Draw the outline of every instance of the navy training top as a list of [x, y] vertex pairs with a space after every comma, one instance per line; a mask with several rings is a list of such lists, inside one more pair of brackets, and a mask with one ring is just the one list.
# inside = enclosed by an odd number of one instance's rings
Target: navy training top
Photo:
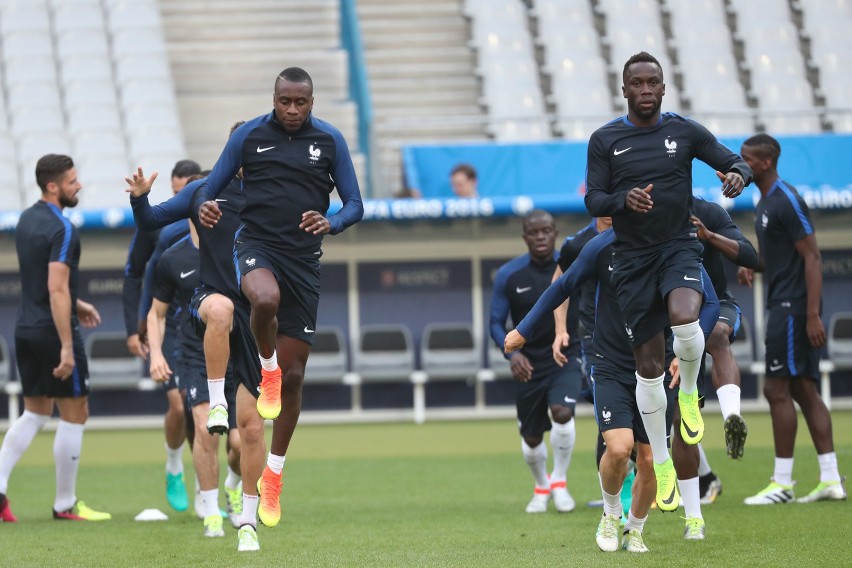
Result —
[[336, 187], [343, 204], [339, 212], [327, 217], [330, 224], [330, 234], [336, 234], [360, 220], [364, 214], [360, 191], [348, 147], [340, 131], [329, 123], [310, 115], [298, 131], [289, 134], [277, 121], [273, 111], [244, 123], [234, 131], [208, 177], [201, 183], [193, 208], [220, 195], [242, 167], [245, 205], [240, 215], [244, 227], [240, 236], [247, 241], [258, 242], [289, 252], [312, 253], [320, 250], [323, 235], [313, 235], [299, 228], [304, 212], [311, 210], [327, 215], [331, 191]]
[[[692, 208], [692, 164], [695, 157], [721, 172], [738, 171], [748, 186], [752, 179], [752, 171], [742, 158], [723, 145], [703, 125], [673, 113], [662, 113], [658, 123], [650, 127], [637, 127], [624, 116], [610, 122], [593, 133], [588, 144], [585, 205], [592, 216], [612, 216], [616, 239], [612, 249], [627, 256], [645, 254], [672, 240], [689, 238], [689, 215]], [[632, 211], [626, 207], [626, 196], [631, 188], [645, 188], [649, 183], [653, 185], [650, 195], [655, 204], [646, 214]]]

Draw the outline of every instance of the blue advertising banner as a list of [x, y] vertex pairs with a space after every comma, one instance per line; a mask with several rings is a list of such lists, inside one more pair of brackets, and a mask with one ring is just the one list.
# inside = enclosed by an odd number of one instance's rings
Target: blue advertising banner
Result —
[[[422, 199], [365, 200], [365, 221], [449, 219], [510, 216], [521, 215], [533, 208], [544, 208], [556, 214], [586, 213], [583, 201], [587, 143], [574, 141], [550, 141], [534, 143], [475, 143], [452, 145], [409, 145], [402, 148], [405, 174], [408, 185], [421, 191]], [[852, 172], [845, 161], [852, 152], [852, 135], [825, 135], [777, 137], [783, 149], [778, 168], [782, 177], [797, 188], [812, 210], [852, 210]], [[706, 199], [716, 201], [735, 211], [751, 210], [760, 196], [755, 187], [750, 187], [736, 200], [726, 200], [720, 194], [718, 181], [713, 170], [697, 160], [693, 170], [694, 193]], [[81, 230], [104, 230], [133, 227], [132, 213], [129, 208], [66, 210], [66, 214]], [[469, 163], [477, 169], [481, 197], [477, 199], [454, 199], [449, 183], [449, 173], [454, 166], [462, 162]], [[20, 215], [19, 211], [0, 212], [0, 231], [13, 231]], [[737, 153], [745, 137], [719, 139]], [[333, 202], [328, 213], [339, 211], [340, 202]]]

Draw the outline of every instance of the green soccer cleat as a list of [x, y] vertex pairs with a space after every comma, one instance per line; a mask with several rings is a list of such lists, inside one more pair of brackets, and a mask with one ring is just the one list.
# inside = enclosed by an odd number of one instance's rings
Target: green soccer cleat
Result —
[[831, 482], [820, 482], [814, 490], [804, 497], [797, 499], [796, 503], [810, 503], [820, 501], [845, 501], [847, 498], [847, 494], [843, 485], [843, 480]]
[[747, 505], [769, 505], [789, 503], [795, 501], [793, 485], [783, 485], [771, 480], [770, 484], [764, 489], [759, 492], [755, 495], [747, 498], [743, 501]]
[[96, 511], [87, 506], [83, 501], [77, 501], [71, 509], [61, 512], [53, 511], [53, 518], [57, 520], [97, 521], [111, 520], [111, 514], [103, 512]]
[[229, 428], [228, 415], [228, 411], [223, 405], [217, 405], [209, 409], [208, 413], [206, 426], [207, 430], [210, 434], [227, 434]]
[[242, 497], [242, 482], [240, 482], [235, 489], [224, 488], [226, 500], [228, 517], [233, 527], [238, 529], [240, 526], [240, 518], [243, 510]]
[[704, 433], [704, 425], [699, 406], [699, 399], [697, 390], [688, 395], [681, 390], [678, 393], [678, 401], [681, 418], [680, 427], [680, 432], [684, 442], [690, 445], [695, 445], [699, 443], [703, 437]]
[[724, 429], [727, 454], [730, 459], [742, 459], [744, 451], [744, 446], [748, 432], [745, 422], [741, 416], [737, 414], [731, 414], [724, 422]]
[[671, 456], [666, 461], [661, 464], [654, 463], [653, 465], [657, 484], [657, 488], [655, 501], [660, 511], [667, 512], [675, 511], [678, 507], [680, 500], [677, 485], [677, 478]]
[[628, 552], [633, 552], [640, 553], [649, 552], [649, 550], [644, 543], [642, 533], [637, 529], [632, 529], [628, 531], [624, 531], [622, 543], [621, 545], [622, 549]]
[[204, 518], [204, 536], [209, 538], [222, 537], [224, 536], [223, 521], [221, 514], [212, 514]]
[[238, 535], [238, 552], [255, 551], [259, 551], [260, 549], [257, 533], [255, 527], [247, 524], [239, 528]]
[[596, 542], [601, 551], [608, 552], [616, 552], [619, 547], [619, 516], [603, 514], [596, 533]]
[[686, 517], [685, 521], [684, 540], [705, 540], [705, 523], [702, 517]]
[[185, 486], [183, 472], [176, 474], [171, 474], [166, 472], [166, 495], [169, 505], [176, 511], [181, 512], [187, 510], [189, 505], [187, 492]]
[[629, 514], [632, 502], [632, 488], [635, 477], [635, 470], [631, 467], [623, 483], [620, 496], [623, 512], [623, 519], [627, 518]]

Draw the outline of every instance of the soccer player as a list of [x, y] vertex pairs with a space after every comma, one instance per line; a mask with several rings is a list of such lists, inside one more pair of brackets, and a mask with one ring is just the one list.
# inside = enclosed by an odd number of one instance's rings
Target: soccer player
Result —
[[747, 434], [747, 427], [740, 413], [740, 373], [730, 347], [741, 324], [741, 312], [735, 298], [728, 287], [722, 256], [738, 266], [753, 268], [757, 266], [758, 258], [755, 248], [734, 223], [726, 210], [716, 203], [697, 198], [693, 202], [693, 213], [691, 220], [697, 237], [703, 245], [702, 263], [707, 271], [720, 303], [720, 317], [706, 342], [706, 350], [714, 358], [711, 374], [713, 386], [716, 391], [723, 417], [727, 454], [732, 459], [741, 459]]
[[612, 278], [635, 360], [637, 382], [637, 401], [653, 452], [660, 501], [676, 490], [676, 476], [665, 442], [665, 422], [666, 394], [663, 387], [665, 351], [664, 330], [670, 323], [681, 376], [678, 400], [681, 413], [680, 430], [688, 444], [697, 444], [703, 436], [704, 427], [698, 404], [697, 379], [706, 342], [698, 322], [703, 286], [700, 267], [701, 245], [689, 234], [692, 193], [692, 164], [695, 157], [715, 168], [725, 197], [736, 197], [751, 179], [751, 170], [741, 158], [720, 144], [704, 126], [672, 113], [660, 113], [665, 89], [662, 68], [654, 56], [642, 51], [628, 59], [623, 68], [623, 96], [627, 99], [628, 113], [596, 130], [589, 140], [585, 203], [592, 216], [612, 216], [616, 240], [613, 245]]
[[157, 263], [152, 291], [153, 301], [148, 317], [148, 330], [151, 359], [151, 375], [157, 382], [165, 382], [174, 374], [162, 351], [163, 338], [167, 311], [175, 299], [180, 307], [180, 347], [182, 355], [178, 362], [181, 381], [187, 393], [187, 403], [191, 406], [195, 425], [195, 433], [192, 451], [194, 465], [200, 488], [200, 508], [204, 517], [205, 537], [224, 537], [221, 517], [218, 506], [218, 435], [209, 435], [206, 430], [206, 421], [209, 405], [202, 341], [193, 328], [190, 312], [190, 302], [200, 281], [199, 273], [200, 263], [198, 248], [198, 236], [194, 228], [190, 226], [190, 234], [165, 251]]
[[[191, 301], [190, 314], [197, 334], [203, 338], [211, 407], [228, 407], [225, 389], [236, 388], [236, 408], [228, 408], [228, 419], [235, 409], [240, 441], [240, 472], [243, 476], [241, 511], [239, 518], [238, 551], [259, 551], [256, 529], [258, 504], [257, 483], [263, 468], [265, 449], [263, 434], [263, 420], [256, 410], [256, 399], [260, 381], [260, 367], [256, 348], [249, 326], [249, 307], [241, 297], [234, 270], [233, 255], [234, 236], [239, 225], [239, 213], [243, 205], [242, 180], [237, 176], [217, 200], [225, 214], [213, 228], [201, 228], [191, 204], [192, 196], [202, 182], [193, 181], [173, 198], [157, 206], [150, 206], [147, 196], [156, 177], [156, 171], [147, 179], [140, 168], [128, 181], [135, 220], [140, 227], [151, 229], [187, 217], [191, 218], [198, 231], [200, 260], [200, 283]], [[230, 513], [237, 514], [227, 479], [225, 487]], [[212, 419], [219, 420], [212, 411], [207, 418], [208, 432]], [[209, 378], [225, 376], [224, 384]], [[228, 374], [228, 360], [234, 373]]]
[[[506, 335], [505, 350], [508, 354], [525, 345], [526, 338], [535, 335], [535, 326], [584, 282], [597, 277], [595, 332], [593, 336], [590, 372], [593, 380], [596, 419], [606, 442], [606, 449], [601, 460], [599, 471], [604, 502], [604, 511], [595, 537], [600, 550], [612, 552], [620, 546], [631, 552], [647, 552], [642, 533], [654, 495], [654, 480], [652, 452], [639, 412], [634, 360], [628, 346], [628, 335], [622, 324], [623, 320], [610, 277], [611, 246], [615, 239], [614, 231], [609, 230], [592, 239], [583, 249], [577, 259], [565, 273], [547, 289], [517, 327]], [[633, 497], [621, 544], [618, 532], [622, 508], [620, 495], [634, 443], [637, 447], [637, 473], [632, 487]], [[701, 311], [703, 328], [710, 327], [718, 316], [718, 302], [710, 289]], [[661, 509], [674, 510], [677, 506], [677, 493], [674, 487], [671, 494], [656, 501]], [[671, 423], [671, 409], [666, 409], [664, 419]]]
[[[526, 507], [526, 513], [542, 513], [546, 511], [551, 497], [558, 512], [571, 512], [576, 504], [567, 489], [566, 476], [576, 438], [574, 411], [581, 384], [580, 354], [578, 341], [565, 350], [568, 365], [558, 366], [550, 354], [556, 333], [549, 319], [536, 332], [524, 349], [509, 356], [513, 378], [517, 381], [516, 406], [522, 453], [534, 480], [534, 495]], [[506, 334], [506, 321], [510, 315], [513, 322], [522, 319], [550, 283], [557, 265], [554, 253], [558, 232], [551, 214], [538, 209], [525, 214], [523, 221], [523, 239], [529, 251], [501, 266], [496, 273], [490, 315], [490, 333], [496, 344], [502, 348]], [[543, 438], [548, 429], [554, 458], [552, 473], [547, 475], [548, 450]]]
[[[251, 325], [262, 367], [261, 391], [257, 403], [258, 414], [269, 420], [278, 417], [274, 425], [270, 453], [261, 480], [259, 519], [271, 527], [279, 522], [282, 473], [287, 451], [299, 418], [305, 367], [312, 344], [319, 299], [319, 261], [323, 236], [338, 233], [363, 218], [363, 206], [358, 183], [347, 144], [338, 129], [313, 115], [313, 81], [302, 68], [292, 67], [284, 70], [274, 79], [273, 112], [255, 118], [240, 126], [229, 139], [214, 168], [195, 196], [195, 204], [202, 226], [213, 227], [223, 215], [215, 200], [242, 167], [246, 202], [240, 214], [244, 226], [237, 235], [234, 251], [241, 291], [251, 304]], [[330, 192], [336, 188], [343, 204], [341, 210], [326, 218]]]
[[79, 326], [94, 327], [101, 322], [96, 308], [78, 298], [78, 278], [81, 249], [78, 231], [61, 212], [67, 207], [72, 208], [78, 204], [77, 194], [82, 188], [72, 159], [66, 155], [48, 154], [38, 160], [35, 170], [36, 181], [42, 192], [41, 199], [21, 214], [15, 233], [22, 295], [15, 333], [16, 356], [24, 397], [24, 412], [7, 431], [0, 449], [0, 521], [16, 522], [6, 496], [10, 474], [17, 462], [49, 419], [55, 406], [60, 416], [53, 447], [56, 475], [56, 492], [52, 517], [58, 520], [99, 521], [111, 519], [111, 514], [93, 510], [76, 498], [76, 482], [81, 453], [84, 428], [88, 417], [88, 366]]
[[[775, 466], [770, 485], [744, 501], [750, 505], [766, 505], [791, 502], [794, 498], [793, 456], [797, 425], [797, 416], [793, 401], [801, 408], [817, 453], [820, 470], [820, 481], [816, 488], [797, 502], [834, 501], [845, 500], [847, 496], [839, 473], [834, 449], [831, 417], [817, 389], [820, 349], [825, 344], [826, 335], [821, 316], [822, 269], [820, 253], [807, 205], [794, 187], [780, 178], [776, 168], [782, 150], [777, 140], [766, 134], [758, 134], [743, 142], [741, 153], [752, 169], [761, 197], [755, 209], [755, 229], [758, 240], [761, 264], [758, 268], [764, 272], [767, 289], [766, 360], [766, 379], [764, 393], [770, 406], [775, 446]], [[742, 267], [738, 273], [741, 282], [751, 285], [753, 272]]]
[[[147, 314], [150, 307], [150, 297], [140, 311], [140, 303], [147, 266], [154, 266], [159, 255], [155, 253], [160, 243], [160, 253], [188, 234], [187, 223], [179, 223], [162, 231], [135, 231], [128, 251], [123, 288], [124, 317], [129, 351], [144, 360], [148, 360], [148, 347], [145, 335]], [[168, 406], [164, 419], [165, 444], [167, 456], [166, 467], [166, 497], [171, 507], [177, 511], [185, 511], [188, 507], [188, 497], [184, 481], [183, 452], [187, 426], [184, 411], [184, 403], [173, 374], [164, 385]], [[174, 166], [171, 176], [172, 193], [177, 193], [187, 183], [191, 176], [199, 174], [201, 170], [200, 165], [191, 160], [180, 160]], [[163, 350], [171, 367], [175, 367], [174, 347], [177, 340], [178, 323], [173, 309], [167, 315], [167, 325]]]

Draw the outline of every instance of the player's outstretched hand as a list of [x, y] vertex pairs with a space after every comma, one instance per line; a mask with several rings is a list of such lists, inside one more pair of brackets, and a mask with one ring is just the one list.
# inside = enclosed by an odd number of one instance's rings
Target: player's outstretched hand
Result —
[[138, 198], [150, 192], [153, 184], [157, 177], [158, 172], [154, 171], [150, 177], [146, 178], [143, 171], [142, 166], [137, 166], [137, 172], [124, 179], [129, 184], [125, 191], [131, 194], [132, 197]]
[[697, 229], [697, 237], [704, 241], [708, 241], [712, 233], [708, 230], [701, 220], [695, 215], [690, 215], [690, 220]]
[[218, 222], [222, 215], [217, 202], [214, 199], [203, 203], [199, 208], [198, 213], [198, 218], [204, 228], [213, 228]]
[[316, 211], [307, 211], [302, 214], [302, 220], [298, 228], [315, 235], [324, 235], [330, 233], [330, 222], [320, 213]]
[[653, 184], [649, 184], [644, 188], [633, 188], [627, 193], [626, 200], [626, 207], [631, 210], [642, 213], [646, 213], [652, 209], [653, 203], [650, 193], [653, 188]]
[[733, 171], [723, 174], [719, 171], [716, 171], [716, 175], [722, 183], [722, 192], [725, 197], [730, 198], [734, 198], [741, 194], [745, 186], [744, 178], [737, 172]]

